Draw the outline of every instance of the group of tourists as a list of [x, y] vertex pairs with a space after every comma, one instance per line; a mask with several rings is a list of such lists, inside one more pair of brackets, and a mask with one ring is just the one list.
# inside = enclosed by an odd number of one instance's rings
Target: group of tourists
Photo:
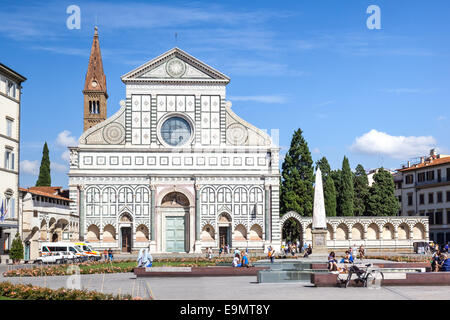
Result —
[[297, 239], [297, 242], [294, 242], [288, 241], [287, 245], [283, 243], [281, 247], [281, 252], [285, 254], [286, 255], [290, 254], [294, 257], [296, 253], [300, 253], [301, 249], [300, 247], [300, 243]]
[[107, 251], [106, 248], [103, 252], [103, 256], [105, 261], [110, 261], [112, 262], [114, 258], [112, 249], [110, 247]]
[[[349, 247], [349, 249], [345, 251], [344, 255], [339, 262], [340, 263], [346, 264], [353, 263], [356, 259], [356, 249], [351, 247]], [[341, 269], [337, 266], [338, 260], [336, 259], [336, 255], [334, 251], [333, 251], [329, 254], [328, 259], [328, 263], [327, 263], [329, 271], [341, 271]], [[361, 245], [358, 250], [358, 256], [361, 260], [365, 258], [365, 249], [363, 245]]]
[[250, 267], [250, 261], [249, 263], [248, 253], [243, 251], [241, 252], [238, 251], [240, 250], [235, 250], [234, 257], [232, 264], [233, 267]]
[[228, 244], [224, 244], [226, 245], [222, 245], [219, 249], [219, 257], [223, 254], [229, 254], [229, 249], [230, 249]]
[[448, 258], [447, 253], [443, 252], [442, 253], [439, 249], [433, 253], [431, 261], [431, 265], [432, 271], [436, 272], [443, 271], [450, 271], [450, 261]]

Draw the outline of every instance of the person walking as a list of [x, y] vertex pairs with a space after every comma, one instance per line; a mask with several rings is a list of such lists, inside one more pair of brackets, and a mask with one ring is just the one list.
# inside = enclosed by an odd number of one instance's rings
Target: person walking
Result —
[[109, 261], [111, 261], [112, 263], [113, 259], [113, 252], [111, 248], [110, 247], [108, 251], [108, 255]]
[[211, 260], [212, 258], [212, 247], [209, 247], [208, 250], [208, 259]]
[[271, 246], [269, 246], [268, 249], [268, 256], [270, 260], [271, 263], [274, 263], [274, 256], [275, 252]]
[[105, 248], [103, 252], [104, 260], [107, 261], [108, 259], [108, 252], [106, 248]]

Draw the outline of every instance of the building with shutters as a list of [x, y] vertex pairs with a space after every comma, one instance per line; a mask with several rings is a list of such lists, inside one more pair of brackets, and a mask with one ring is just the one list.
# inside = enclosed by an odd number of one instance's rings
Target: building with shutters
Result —
[[7, 259], [7, 253], [15, 236], [18, 231], [18, 214], [19, 180], [20, 129], [20, 116], [22, 83], [27, 79], [3, 64], [0, 63], [0, 211], [3, 207], [3, 215], [0, 213], [0, 254], [2, 261]]

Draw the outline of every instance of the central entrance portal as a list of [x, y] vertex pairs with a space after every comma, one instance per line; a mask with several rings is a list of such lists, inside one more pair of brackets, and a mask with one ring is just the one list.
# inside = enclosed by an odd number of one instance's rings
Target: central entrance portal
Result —
[[162, 216], [162, 228], [163, 230], [161, 239], [163, 244], [162, 250], [165, 252], [171, 252], [175, 253], [188, 252], [190, 247], [189, 230], [190, 230], [189, 223], [189, 201], [185, 195], [179, 192], [171, 192], [165, 196], [162, 200], [160, 212]]
[[186, 252], [185, 245], [185, 218], [182, 216], [166, 216], [166, 228], [165, 232], [166, 236], [166, 252]]
[[122, 227], [121, 229], [122, 247], [122, 252], [131, 252], [131, 235], [132, 235], [131, 231], [131, 227]]

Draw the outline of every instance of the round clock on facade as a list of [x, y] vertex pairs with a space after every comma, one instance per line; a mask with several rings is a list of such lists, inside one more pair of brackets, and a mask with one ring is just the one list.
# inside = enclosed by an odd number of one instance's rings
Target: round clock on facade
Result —
[[93, 81], [92, 84], [93, 87], [95, 87], [99, 84], [95, 81]]
[[161, 136], [165, 143], [171, 146], [180, 146], [188, 142], [191, 137], [192, 132], [190, 124], [186, 120], [181, 117], [175, 116], [168, 119], [162, 124], [161, 129]]
[[166, 64], [166, 70], [168, 74], [172, 77], [177, 78], [181, 77], [185, 72], [186, 68], [185, 63], [179, 59], [175, 58], [171, 60]]

